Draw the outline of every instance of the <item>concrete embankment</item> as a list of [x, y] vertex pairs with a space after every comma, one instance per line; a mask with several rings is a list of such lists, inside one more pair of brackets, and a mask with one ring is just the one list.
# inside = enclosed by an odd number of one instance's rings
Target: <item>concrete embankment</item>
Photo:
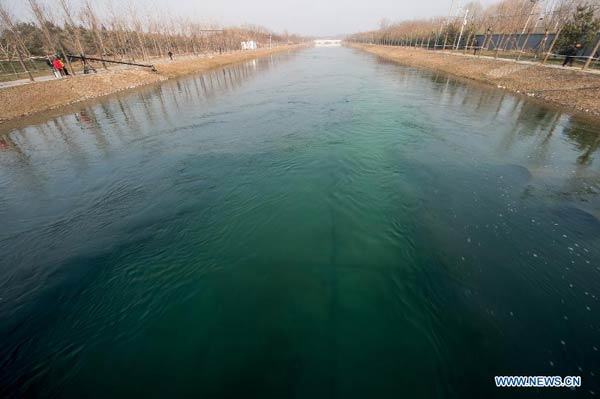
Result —
[[297, 50], [304, 45], [291, 45], [268, 49], [261, 49], [253, 51], [232, 53], [210, 57], [190, 57], [172, 62], [164, 62], [156, 65], [158, 72], [153, 72], [146, 68], [136, 68], [102, 71], [96, 74], [74, 76], [69, 78], [38, 82], [8, 88], [0, 89], [0, 123], [9, 121], [17, 118], [64, 107], [79, 102], [95, 98], [192, 73], [200, 72], [227, 65], [286, 51]]
[[458, 55], [412, 48], [354, 44], [347, 45], [408, 66], [430, 69], [492, 85], [502, 89], [532, 97], [570, 111], [600, 117], [600, 74], [596, 72], [584, 72], [577, 70], [537, 65], [529, 63], [518, 63], [507, 60], [497, 60], [489, 58]]

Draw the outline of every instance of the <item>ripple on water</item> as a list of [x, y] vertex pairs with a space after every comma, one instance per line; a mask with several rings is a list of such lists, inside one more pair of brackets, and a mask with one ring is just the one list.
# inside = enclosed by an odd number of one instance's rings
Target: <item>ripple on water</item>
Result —
[[551, 214], [561, 226], [565, 226], [580, 239], [590, 240], [600, 237], [600, 220], [592, 214], [578, 207], [567, 205], [562, 206], [553, 208], [552, 207]]
[[[491, 398], [504, 395], [489, 383], [500, 370], [531, 374], [587, 372], [598, 369], [598, 287], [600, 222], [594, 216], [598, 186], [595, 136], [573, 133], [581, 123], [501, 92], [466, 85], [422, 70], [405, 68], [345, 49], [299, 52], [295, 62], [256, 61], [256, 73], [243, 66], [229, 68], [231, 82], [224, 88], [217, 78], [223, 71], [148, 88], [143, 95], [90, 105], [78, 119], [70, 116], [15, 131], [0, 158], [0, 397], [9, 389], [18, 397], [330, 397]], [[585, 387], [599, 392], [598, 381], [588, 377]], [[261, 65], [271, 65], [268, 73], [258, 73]]]

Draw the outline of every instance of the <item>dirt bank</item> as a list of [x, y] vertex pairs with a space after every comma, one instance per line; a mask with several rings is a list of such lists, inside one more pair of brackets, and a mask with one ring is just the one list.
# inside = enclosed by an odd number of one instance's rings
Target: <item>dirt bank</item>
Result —
[[75, 76], [71, 78], [39, 82], [4, 89], [0, 89], [0, 124], [17, 118], [55, 109], [86, 100], [161, 81], [191, 73], [200, 72], [227, 65], [284, 51], [294, 50], [303, 47], [299, 45], [228, 54], [211, 57], [188, 58], [171, 62], [164, 62], [156, 65], [158, 72], [153, 72], [146, 68], [137, 68], [102, 71], [97, 74]]
[[594, 73], [587, 73], [576, 70], [564, 69], [499, 60], [447, 54], [419, 49], [350, 44], [349, 46], [363, 50], [408, 66], [427, 68], [489, 84], [507, 90], [536, 98], [568, 110], [587, 114], [596, 117], [600, 117], [600, 74]]

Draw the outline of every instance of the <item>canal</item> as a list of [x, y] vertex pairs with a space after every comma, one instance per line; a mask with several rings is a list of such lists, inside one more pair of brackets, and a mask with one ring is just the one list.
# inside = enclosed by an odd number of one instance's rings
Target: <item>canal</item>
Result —
[[[600, 394], [600, 129], [598, 125], [504, 92], [430, 72], [399, 66], [349, 48], [315, 48], [258, 60], [121, 94], [15, 127], [0, 136], [0, 397], [5, 397], [394, 398], [586, 397]], [[494, 375], [537, 375], [582, 376], [582, 388], [510, 391], [494, 388]]]

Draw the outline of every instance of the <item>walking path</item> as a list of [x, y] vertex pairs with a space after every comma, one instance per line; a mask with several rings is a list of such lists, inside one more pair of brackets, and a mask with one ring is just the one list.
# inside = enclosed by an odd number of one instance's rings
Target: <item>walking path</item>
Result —
[[[172, 61], [168, 58], [159, 58], [146, 61], [141, 61], [141, 63], [146, 63], [156, 65], [173, 62], [206, 58], [213, 58], [220, 55], [225, 55], [235, 53], [235, 51], [221, 54], [216, 53], [193, 55], [186, 55], [177, 57]], [[36, 77], [34, 83], [29, 79], [21, 79], [4, 82], [0, 82], [0, 90], [2, 89], [48, 81], [59, 80], [49, 73], [48, 75]], [[136, 66], [118, 65], [110, 66], [107, 70], [98, 66], [99, 62], [94, 62], [94, 64], [97, 68], [97, 73], [105, 73], [109, 71], [113, 71], [133, 68], [137, 68]], [[82, 71], [78, 71], [74, 74], [77, 76], [85, 76]], [[94, 72], [87, 75], [90, 76], [94, 75]]]
[[600, 69], [595, 69], [589, 68], [584, 70], [580, 67], [564, 67], [560, 65], [552, 64], [542, 64], [538, 62], [523, 60], [519, 60], [508, 58], [497, 57], [497, 58], [491, 56], [479, 55], [478, 56], [470, 54], [458, 53], [446, 51], [441, 51], [440, 53], [463, 57], [467, 57], [475, 59], [485, 59], [504, 62], [510, 62], [523, 65], [536, 66], [548, 68], [553, 68], [561, 70], [568, 70], [577, 72], [586, 73], [596, 74], [600, 75]]
[[109, 68], [109, 70], [98, 69], [98, 73], [84, 74], [80, 73], [69, 78], [56, 79], [50, 76], [41, 78], [34, 84], [28, 80], [20, 80], [0, 88], [0, 124], [24, 116], [44, 111], [52, 110], [82, 101], [91, 99], [188, 74], [200, 72], [277, 53], [305, 48], [305, 44], [275, 47], [271, 49], [267, 48], [240, 52], [176, 57], [173, 62], [169, 59], [151, 60], [147, 62], [156, 65], [157, 72], [153, 72], [148, 68], [144, 68], [124, 65]]
[[[56, 80], [65, 79], [69, 79], [68, 77], [58, 78], [50, 74], [44, 76], [34, 77], [35, 81], [33, 82], [29, 79], [22, 79], [5, 82], [0, 83], [0, 90], [2, 89], [19, 86], [33, 84], [40, 82], [52, 81]], [[101, 68], [97, 68], [97, 73], [105, 73], [111, 71], [127, 69], [132, 68], [132, 66], [121, 65], [109, 67], [108, 70]], [[82, 71], [77, 71], [74, 76], [85, 76]], [[88, 74], [90, 76], [94, 75], [93, 71], [92, 73]]]

